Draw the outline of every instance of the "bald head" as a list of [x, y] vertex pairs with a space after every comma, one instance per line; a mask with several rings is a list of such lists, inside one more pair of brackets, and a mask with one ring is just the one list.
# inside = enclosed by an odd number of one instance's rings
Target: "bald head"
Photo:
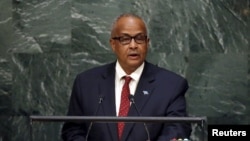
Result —
[[143, 19], [139, 16], [135, 14], [131, 13], [124, 13], [126, 14], [122, 14], [116, 18], [112, 25], [111, 34], [111, 38], [115, 36], [116, 36], [116, 32], [118, 27], [122, 24], [127, 24], [128, 21], [129, 23], [129, 20], [126, 20], [126, 23], [124, 23], [124, 19], [126, 18], [135, 19], [139, 21], [140, 22], [136, 22], [145, 29], [145, 33], [147, 34], [147, 28], [145, 23]]

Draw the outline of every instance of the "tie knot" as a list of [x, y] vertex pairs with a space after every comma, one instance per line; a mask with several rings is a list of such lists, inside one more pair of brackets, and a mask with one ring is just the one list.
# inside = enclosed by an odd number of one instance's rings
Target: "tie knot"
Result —
[[124, 76], [123, 79], [125, 79], [125, 83], [128, 83], [133, 79], [129, 76]]

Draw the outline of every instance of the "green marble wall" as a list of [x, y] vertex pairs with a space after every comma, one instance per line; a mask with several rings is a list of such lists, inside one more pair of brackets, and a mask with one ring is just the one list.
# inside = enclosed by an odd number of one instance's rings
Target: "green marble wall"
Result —
[[[144, 17], [148, 25], [151, 40], [148, 60], [161, 66], [176, 72], [189, 80], [190, 86], [187, 96], [190, 116], [207, 116], [209, 124], [249, 124], [250, 120], [250, 94], [249, 90], [250, 86], [250, 51], [249, 47], [250, 37], [250, 0], [244, 0], [115, 0], [11, 0], [0, 0], [0, 6], [1, 10], [0, 15], [0, 141], [26, 141], [30, 139], [28, 115], [65, 115], [66, 113], [73, 79], [77, 73], [92, 67], [101, 65], [114, 60], [108, 41], [109, 37], [110, 25], [114, 17], [123, 12], [134, 12]], [[60, 133], [61, 123], [33, 123], [34, 141], [60, 141]], [[200, 127], [194, 126], [193, 140], [200, 140], [199, 133]]]

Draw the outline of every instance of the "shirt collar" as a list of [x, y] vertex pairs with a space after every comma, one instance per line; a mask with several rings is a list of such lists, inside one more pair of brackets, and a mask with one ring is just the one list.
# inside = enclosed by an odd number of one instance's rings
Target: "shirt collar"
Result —
[[[143, 62], [136, 70], [129, 75], [131, 78], [132, 76], [132, 79], [137, 81], [137, 79], [138, 81], [142, 73], [145, 63]], [[123, 79], [121, 78], [127, 75], [123, 69], [122, 68], [118, 61], [116, 63], [116, 69], [115, 67], [117, 75], [119, 79], [119, 80]]]

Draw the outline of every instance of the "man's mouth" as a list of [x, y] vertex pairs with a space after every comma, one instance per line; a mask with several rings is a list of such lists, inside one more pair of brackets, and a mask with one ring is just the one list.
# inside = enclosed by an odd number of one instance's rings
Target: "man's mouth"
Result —
[[131, 58], [136, 59], [140, 56], [139, 55], [138, 53], [130, 53], [128, 56]]

